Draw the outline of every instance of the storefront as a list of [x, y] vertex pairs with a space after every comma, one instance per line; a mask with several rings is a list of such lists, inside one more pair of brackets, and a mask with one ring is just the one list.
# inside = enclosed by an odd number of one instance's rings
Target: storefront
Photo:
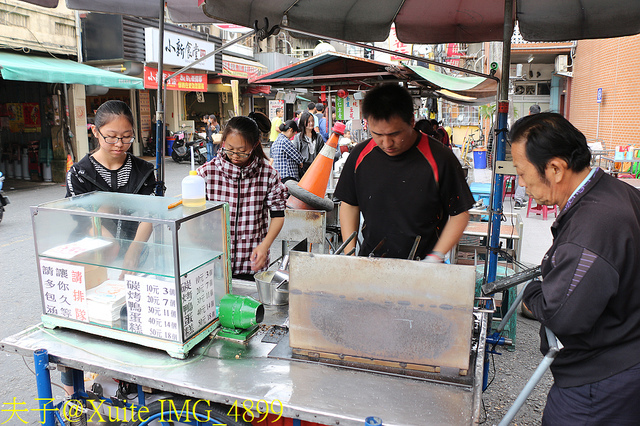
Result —
[[0, 70], [2, 77], [0, 81], [0, 164], [8, 178], [64, 182], [67, 160], [76, 161], [89, 151], [87, 132], [87, 107], [85, 103], [85, 86], [93, 86], [129, 89], [142, 88], [142, 79], [121, 75], [68, 60], [30, 55], [0, 52]]
[[[158, 37], [157, 20], [127, 16], [92, 13], [88, 13], [82, 17], [82, 42], [85, 62], [95, 66], [106, 67], [139, 77], [144, 80], [144, 88], [132, 92], [128, 95], [128, 101], [138, 122], [136, 132], [140, 137], [133, 147], [135, 155], [144, 154], [146, 145], [155, 132], [154, 123], [157, 101], [157, 71]], [[176, 131], [183, 129], [182, 125], [194, 127], [196, 131], [202, 115], [220, 112], [219, 101], [216, 93], [208, 93], [213, 90], [207, 80], [222, 70], [222, 54], [216, 54], [199, 64], [193, 69], [169, 82], [164, 107], [167, 130]], [[221, 42], [219, 38], [168, 23], [165, 25], [163, 61], [165, 78], [176, 71], [220, 47]], [[127, 94], [119, 92], [110, 91], [98, 98], [114, 99], [127, 98]]]

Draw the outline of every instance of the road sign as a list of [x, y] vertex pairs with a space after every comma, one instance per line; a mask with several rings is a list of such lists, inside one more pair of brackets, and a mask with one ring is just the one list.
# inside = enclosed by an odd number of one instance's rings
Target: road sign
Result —
[[597, 103], [601, 103], [603, 98], [603, 90], [602, 88], [598, 88], [597, 91]]

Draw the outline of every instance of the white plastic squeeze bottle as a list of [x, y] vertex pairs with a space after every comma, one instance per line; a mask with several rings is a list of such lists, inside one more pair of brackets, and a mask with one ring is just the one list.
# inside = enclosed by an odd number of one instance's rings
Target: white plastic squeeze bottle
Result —
[[193, 149], [192, 147], [192, 157], [191, 161], [192, 165], [192, 169], [189, 173], [182, 181], [182, 204], [186, 207], [199, 207], [205, 205], [206, 200], [205, 193], [205, 182], [203, 178], [196, 174], [198, 173], [194, 170]]

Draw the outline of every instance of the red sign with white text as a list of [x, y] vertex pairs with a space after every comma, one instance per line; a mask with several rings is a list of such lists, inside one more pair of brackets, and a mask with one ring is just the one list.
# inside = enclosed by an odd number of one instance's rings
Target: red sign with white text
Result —
[[[207, 92], [207, 74], [202, 74], [182, 73], [167, 82], [166, 88], [169, 90], [192, 91], [198, 91]], [[157, 69], [144, 66], [144, 87], [147, 89], [157, 89], [158, 85], [157, 78]], [[163, 72], [163, 78], [165, 79], [170, 76], [173, 72]]]

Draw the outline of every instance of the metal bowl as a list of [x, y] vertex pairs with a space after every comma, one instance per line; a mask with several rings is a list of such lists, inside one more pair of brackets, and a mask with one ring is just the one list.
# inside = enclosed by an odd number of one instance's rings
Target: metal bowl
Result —
[[276, 288], [280, 282], [271, 282], [276, 271], [263, 271], [265, 272], [260, 272], [254, 275], [258, 291], [259, 301], [266, 305], [286, 305], [289, 301], [288, 282], [283, 283], [280, 288]]

